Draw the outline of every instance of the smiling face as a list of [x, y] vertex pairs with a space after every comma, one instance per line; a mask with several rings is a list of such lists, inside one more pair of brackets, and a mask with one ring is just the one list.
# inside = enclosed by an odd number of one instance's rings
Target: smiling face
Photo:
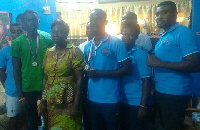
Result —
[[26, 31], [30, 32], [34, 32], [37, 31], [37, 30], [39, 26], [39, 19], [37, 15], [38, 14], [32, 13], [28, 13], [24, 15], [24, 23], [25, 27], [24, 25]]
[[174, 11], [172, 11], [169, 5], [163, 5], [158, 7], [157, 6], [156, 15], [156, 19], [157, 25], [159, 28], [163, 28], [166, 32], [171, 26], [173, 26], [176, 22], [177, 13]]

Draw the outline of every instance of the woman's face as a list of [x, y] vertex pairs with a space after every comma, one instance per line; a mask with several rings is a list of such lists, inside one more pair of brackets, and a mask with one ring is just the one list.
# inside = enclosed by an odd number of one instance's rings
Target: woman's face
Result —
[[65, 43], [65, 42], [67, 38], [67, 30], [64, 29], [63, 25], [57, 25], [59, 24], [55, 25], [52, 29], [52, 36], [51, 34], [52, 40], [53, 40], [55, 44], [61, 44]]
[[4, 33], [4, 26], [2, 21], [0, 19], [0, 35], [1, 37]]

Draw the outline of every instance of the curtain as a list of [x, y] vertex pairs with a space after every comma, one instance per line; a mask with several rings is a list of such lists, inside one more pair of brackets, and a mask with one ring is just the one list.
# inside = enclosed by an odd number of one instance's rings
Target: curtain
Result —
[[[155, 15], [157, 4], [145, 4], [141, 5], [131, 4], [130, 5], [114, 7], [107, 7], [101, 6], [100, 8], [104, 10], [106, 12], [107, 16], [108, 23], [106, 27], [106, 31], [110, 34], [114, 35], [118, 35], [120, 32], [120, 26], [121, 18], [128, 10], [137, 14], [138, 22], [140, 26], [140, 31], [144, 33], [146, 33], [150, 35], [157, 35], [160, 30], [156, 27], [155, 16]], [[77, 8], [79, 9], [74, 9], [63, 6], [58, 8], [66, 8], [64, 9], [60, 9], [62, 19], [67, 23], [69, 24], [70, 28], [70, 34], [71, 38], [79, 38], [86, 37], [85, 30], [86, 23], [89, 21], [89, 16], [91, 12], [95, 7], [87, 6], [88, 5], [84, 5]], [[177, 7], [178, 15], [177, 22], [186, 26], [188, 26], [190, 21], [190, 15], [192, 4], [191, 0], [187, 1], [179, 2], [175, 2]]]

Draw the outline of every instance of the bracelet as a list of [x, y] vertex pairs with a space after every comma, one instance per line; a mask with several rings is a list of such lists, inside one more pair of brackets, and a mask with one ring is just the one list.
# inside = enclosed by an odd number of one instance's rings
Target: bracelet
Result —
[[147, 109], [147, 107], [145, 106], [141, 105], [139, 106], [145, 109]]

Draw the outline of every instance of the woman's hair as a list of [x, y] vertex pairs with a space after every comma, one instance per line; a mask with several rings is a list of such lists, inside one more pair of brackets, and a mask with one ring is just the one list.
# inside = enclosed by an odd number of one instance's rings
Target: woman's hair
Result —
[[51, 29], [57, 25], [63, 26], [63, 29], [66, 30], [66, 33], [68, 37], [69, 31], [70, 30], [68, 24], [63, 21], [64, 20], [57, 19], [55, 20], [51, 23]]

